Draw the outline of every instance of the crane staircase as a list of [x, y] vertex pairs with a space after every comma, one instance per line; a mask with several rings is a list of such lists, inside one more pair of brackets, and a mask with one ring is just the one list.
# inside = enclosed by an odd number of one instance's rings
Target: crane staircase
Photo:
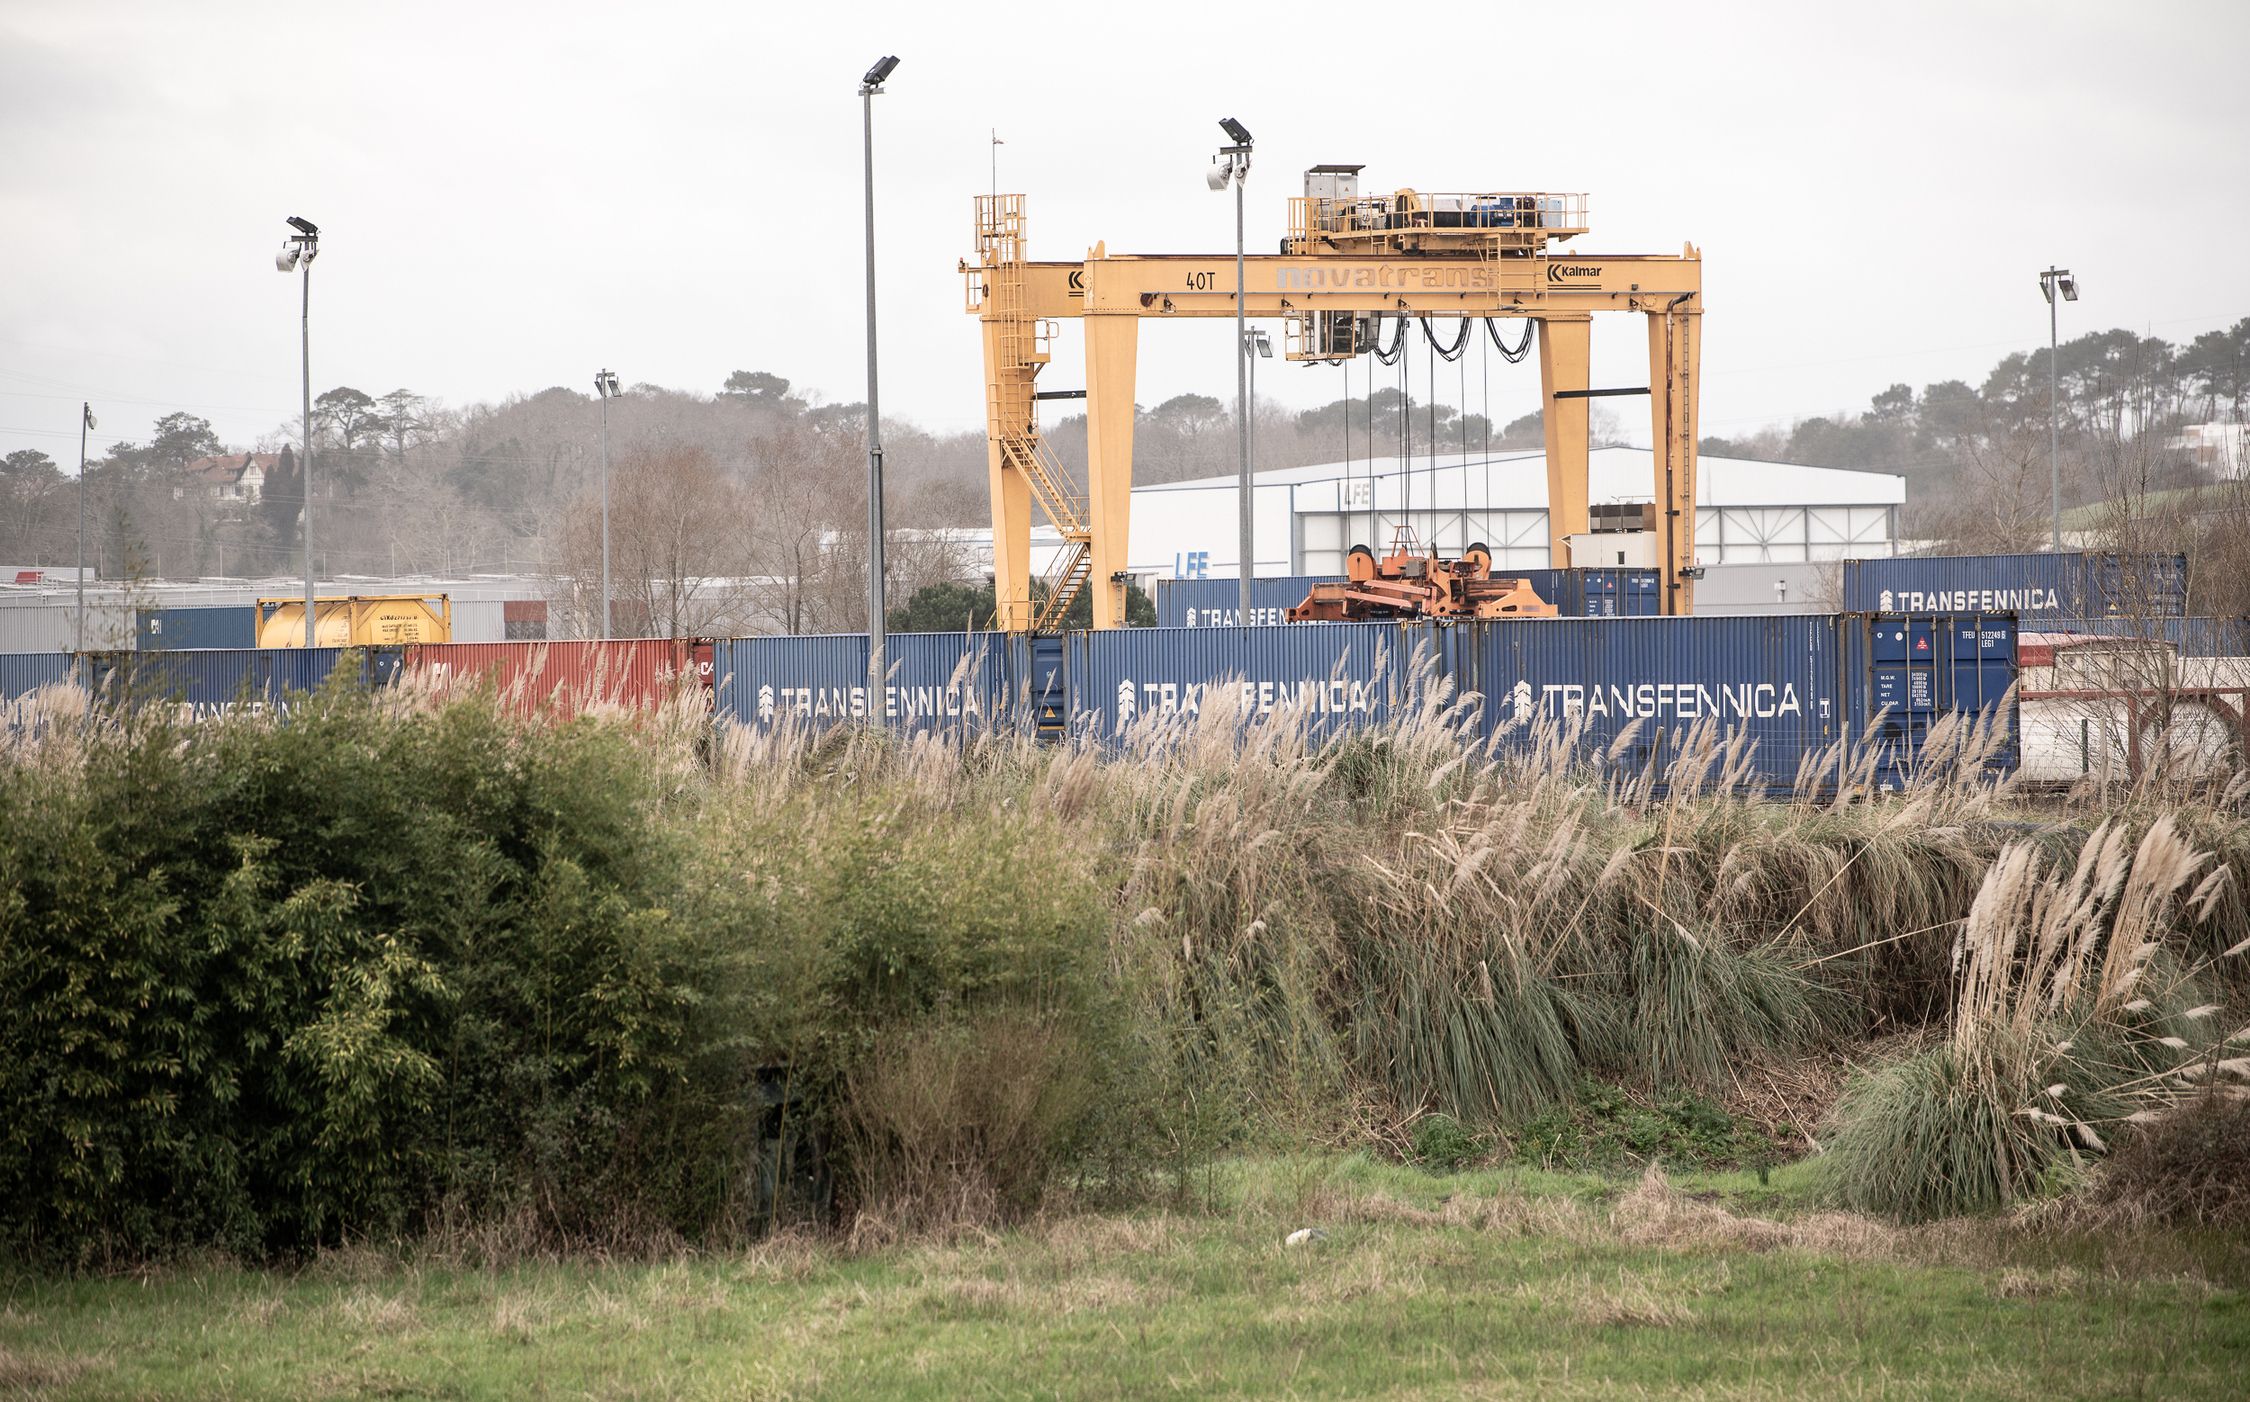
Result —
[[[1049, 362], [1053, 325], [1026, 311], [1024, 196], [996, 194], [976, 197], [976, 265], [966, 268], [969, 307], [996, 325], [999, 350], [987, 394], [989, 438], [999, 447], [1004, 468], [1021, 474], [1045, 519], [1061, 536], [1064, 546], [1033, 592], [1031, 630], [1040, 633], [1055, 633], [1088, 581], [1093, 565], [1087, 496], [1046, 446], [1037, 427], [1035, 384], [1040, 369]], [[1009, 600], [998, 605], [1005, 615]]]

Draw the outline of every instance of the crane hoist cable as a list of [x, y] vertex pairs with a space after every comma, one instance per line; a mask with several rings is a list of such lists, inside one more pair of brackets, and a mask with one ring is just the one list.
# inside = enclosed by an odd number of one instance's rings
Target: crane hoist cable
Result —
[[[1395, 330], [1391, 347], [1386, 352], [1380, 345], [1380, 333], [1379, 326], [1370, 349], [1380, 363], [1386, 366], [1397, 364], [1405, 349], [1406, 337], [1406, 320], [1401, 316], [1394, 319]], [[1379, 324], [1381, 318], [1379, 313], [1376, 318]]]
[[1521, 363], [1529, 353], [1534, 329], [1531, 319], [1524, 318], [1522, 335], [1517, 345], [1512, 350], [1502, 341], [1493, 318], [1484, 318], [1484, 324], [1493, 345], [1509, 364]]
[[1464, 316], [1461, 320], [1458, 333], [1450, 349], [1440, 344], [1433, 333], [1430, 318], [1425, 315], [1418, 318], [1424, 335], [1437, 355], [1448, 362], [1457, 360], [1465, 350], [1471, 333], [1473, 318]]

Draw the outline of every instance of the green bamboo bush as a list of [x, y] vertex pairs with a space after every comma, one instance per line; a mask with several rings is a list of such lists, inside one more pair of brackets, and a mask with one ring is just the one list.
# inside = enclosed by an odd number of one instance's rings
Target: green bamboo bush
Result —
[[91, 1260], [207, 1243], [255, 1256], [362, 1233], [410, 1231], [450, 1199], [480, 1211], [504, 1199], [540, 1198], [564, 1229], [606, 1212], [611, 1190], [644, 1177], [638, 1136], [660, 1133], [707, 1016], [698, 992], [716, 952], [693, 939], [674, 912], [689, 853], [682, 831], [648, 821], [656, 772], [614, 734], [589, 725], [529, 735], [474, 701], [419, 716], [339, 689], [305, 701], [285, 720], [249, 715], [187, 729], [156, 708], [95, 721], [0, 755], [0, 1045], [0, 1192], [10, 1244], [34, 1255]]

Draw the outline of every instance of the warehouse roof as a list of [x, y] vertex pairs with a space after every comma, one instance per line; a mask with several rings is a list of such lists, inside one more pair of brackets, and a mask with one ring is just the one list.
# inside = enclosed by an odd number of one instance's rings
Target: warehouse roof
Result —
[[[1698, 455], [1698, 504], [1716, 506], [1890, 505], [1905, 502], [1905, 483], [1902, 475]], [[1464, 455], [1440, 453], [1434, 467], [1425, 459], [1411, 459], [1409, 472], [1418, 498], [1427, 482], [1437, 503], [1461, 502], [1466, 488], [1472, 506], [1500, 509], [1540, 509], [1546, 505], [1545, 456], [1541, 449]], [[1652, 499], [1653, 452], [1647, 448], [1619, 446], [1592, 449], [1589, 456], [1591, 502], [1645, 501]], [[1368, 479], [1371, 463], [1361, 460], [1265, 470], [1255, 475], [1259, 487], [1284, 487]], [[1135, 492], [1232, 489], [1237, 478], [1227, 475], [1135, 487]], [[1388, 481], [1401, 477], [1396, 457], [1376, 457], [1372, 463], [1373, 475]]]

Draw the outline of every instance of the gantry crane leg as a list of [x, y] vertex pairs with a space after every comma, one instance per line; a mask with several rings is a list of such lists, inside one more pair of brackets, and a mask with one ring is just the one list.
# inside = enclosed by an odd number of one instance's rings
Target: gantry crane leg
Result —
[[1701, 309], [1683, 296], [1665, 309], [1648, 313], [1653, 458], [1656, 476], [1657, 529], [1665, 591], [1662, 612], [1680, 617], [1693, 613], [1696, 505], [1697, 404]]
[[1088, 491], [1091, 558], [1092, 624], [1097, 630], [1125, 626], [1127, 587], [1121, 576], [1127, 569], [1139, 319], [1137, 313], [1097, 312], [1089, 309], [1083, 320], [1088, 404]]
[[[1589, 530], [1589, 400], [1582, 396], [1589, 383], [1590, 315], [1542, 315], [1537, 324], [1547, 482], [1551, 566], [1568, 569], [1572, 562], [1566, 537]], [[1573, 397], [1557, 398], [1567, 390]]]
[[[993, 569], [997, 625], [1008, 632], [1029, 629], [1033, 618], [1030, 584], [1029, 540], [1032, 523], [1031, 491], [1024, 475], [1008, 466], [1003, 444], [1009, 433], [1003, 425], [988, 422], [988, 472], [993, 526]], [[1010, 362], [1003, 345], [1004, 324], [988, 319], [982, 323], [988, 419], [996, 419], [1014, 397], [998, 391], [1001, 376], [1025, 373]]]

